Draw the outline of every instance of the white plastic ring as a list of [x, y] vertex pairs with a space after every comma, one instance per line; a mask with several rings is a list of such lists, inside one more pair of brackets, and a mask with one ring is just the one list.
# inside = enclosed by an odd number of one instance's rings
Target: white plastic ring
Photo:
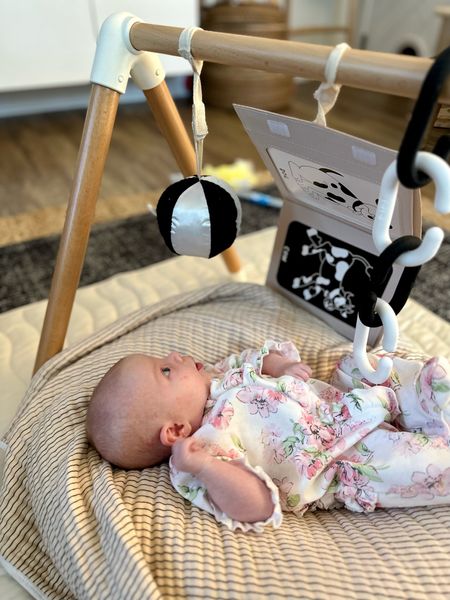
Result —
[[[391, 372], [393, 363], [389, 357], [385, 356], [380, 359], [375, 370], [370, 363], [367, 354], [367, 346], [368, 336], [370, 328], [364, 325], [358, 317], [355, 332], [353, 346], [353, 353], [356, 364], [363, 377], [369, 381], [376, 384], [380, 384], [387, 380]], [[383, 349], [389, 352], [394, 352], [397, 346], [398, 338], [398, 322], [394, 311], [390, 305], [382, 299], [378, 298], [376, 304], [375, 309], [381, 320], [383, 325]]]
[[[389, 228], [391, 223], [398, 191], [399, 183], [396, 170], [397, 164], [395, 159], [384, 172], [380, 190], [380, 195], [373, 225], [372, 234], [375, 246], [380, 253], [392, 243], [389, 233]], [[429, 152], [418, 152], [416, 156], [415, 165], [432, 178], [436, 186], [435, 207], [438, 212], [443, 214], [450, 211], [450, 169], [447, 163], [441, 158]], [[445, 233], [438, 227], [431, 227], [425, 234], [421, 244], [418, 248], [405, 252], [397, 259], [397, 263], [406, 267], [423, 265], [437, 254]]]

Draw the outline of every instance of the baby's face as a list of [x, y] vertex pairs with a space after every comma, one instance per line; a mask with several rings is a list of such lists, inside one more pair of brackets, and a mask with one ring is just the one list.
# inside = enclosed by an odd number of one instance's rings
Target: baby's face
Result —
[[140, 359], [142, 363], [140, 367], [141, 372], [145, 372], [145, 380], [144, 385], [149, 386], [154, 403], [159, 413], [163, 415], [175, 412], [189, 420], [195, 429], [200, 425], [210, 388], [211, 377], [205, 370], [203, 364], [195, 361], [191, 356], [183, 355], [177, 352], [173, 352], [162, 358], [141, 355]]

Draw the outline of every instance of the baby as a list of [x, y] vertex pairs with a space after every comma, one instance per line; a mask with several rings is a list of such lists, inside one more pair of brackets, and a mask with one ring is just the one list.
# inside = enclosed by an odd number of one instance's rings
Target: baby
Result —
[[350, 357], [345, 357], [337, 367], [331, 385], [311, 378], [311, 369], [301, 361], [297, 350], [291, 342], [279, 343], [268, 341], [258, 350], [246, 350], [239, 355], [233, 355], [211, 367], [175, 352], [163, 358], [141, 355], [131, 355], [121, 360], [108, 371], [95, 390], [88, 409], [87, 422], [88, 438], [103, 457], [121, 468], [146, 468], [169, 458], [172, 483], [182, 496], [209, 512], [232, 529], [261, 531], [264, 525], [280, 526], [283, 510], [302, 514], [309, 508], [326, 508], [345, 506], [351, 510], [371, 512], [377, 507], [450, 504], [450, 388], [449, 367], [445, 360], [435, 358], [425, 363], [394, 358], [394, 369], [389, 380], [382, 386], [372, 386], [362, 381]]

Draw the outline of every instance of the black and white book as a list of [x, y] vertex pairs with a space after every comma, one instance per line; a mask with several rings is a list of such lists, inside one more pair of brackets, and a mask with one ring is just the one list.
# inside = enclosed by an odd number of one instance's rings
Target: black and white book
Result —
[[[283, 201], [276, 238], [266, 283], [324, 320], [349, 339], [353, 339], [357, 313], [355, 293], [370, 274], [374, 260], [378, 254], [372, 239], [372, 224], [376, 212], [381, 180], [386, 169], [396, 157], [396, 151], [363, 140], [310, 122], [236, 104], [235, 109], [267, 168], [271, 173]], [[390, 231], [391, 240], [406, 235], [421, 235], [420, 190], [409, 190], [400, 185]], [[396, 264], [382, 295], [383, 300], [390, 301], [396, 289], [404, 268]], [[376, 344], [382, 332], [380, 328], [373, 328], [369, 336], [369, 344]]]

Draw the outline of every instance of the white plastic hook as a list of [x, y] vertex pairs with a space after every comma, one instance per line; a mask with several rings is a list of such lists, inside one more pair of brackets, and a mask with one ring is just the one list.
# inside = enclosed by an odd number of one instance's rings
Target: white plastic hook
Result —
[[[380, 253], [392, 243], [389, 233], [389, 227], [391, 223], [398, 191], [399, 182], [396, 171], [396, 161], [393, 161], [386, 170], [381, 183], [380, 194], [372, 231], [374, 243]], [[417, 167], [432, 178], [436, 186], [435, 209], [442, 214], [450, 212], [450, 168], [446, 162], [438, 156], [428, 152], [417, 152], [415, 163]], [[419, 247], [404, 253], [397, 259], [397, 263], [406, 267], [418, 266], [423, 264], [435, 256], [438, 251], [444, 237], [444, 231], [438, 227], [432, 227], [427, 230]]]
[[[358, 316], [355, 331], [353, 346], [353, 353], [356, 364], [363, 377], [373, 383], [380, 384], [387, 380], [391, 372], [393, 364], [391, 359], [384, 355], [379, 361], [375, 370], [370, 363], [366, 353], [368, 337], [370, 328], [362, 324]], [[389, 352], [394, 352], [397, 346], [398, 336], [398, 322], [394, 311], [390, 305], [382, 299], [378, 298], [375, 306], [375, 310], [380, 317], [383, 325], [383, 349]]]

